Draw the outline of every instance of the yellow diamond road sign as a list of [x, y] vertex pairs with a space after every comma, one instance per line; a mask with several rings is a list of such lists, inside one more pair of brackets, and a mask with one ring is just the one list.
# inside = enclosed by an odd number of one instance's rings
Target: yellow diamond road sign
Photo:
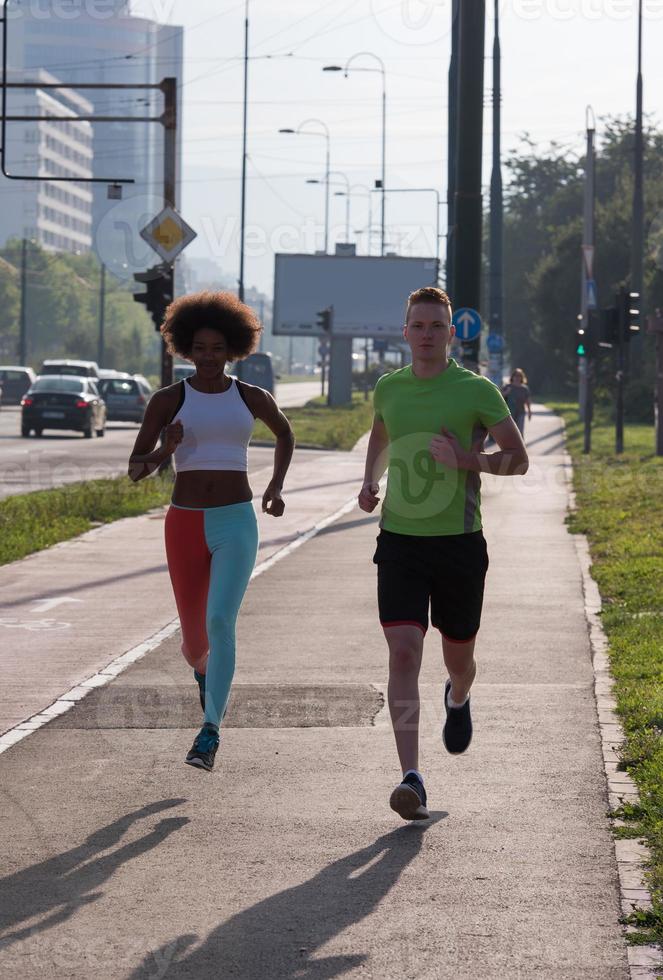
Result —
[[145, 226], [140, 232], [141, 237], [157, 252], [164, 262], [172, 262], [177, 255], [196, 237], [196, 233], [171, 206], [167, 206]]

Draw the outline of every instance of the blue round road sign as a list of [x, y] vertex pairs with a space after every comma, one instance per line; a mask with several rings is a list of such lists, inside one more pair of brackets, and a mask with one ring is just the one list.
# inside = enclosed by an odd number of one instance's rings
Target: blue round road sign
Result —
[[502, 351], [504, 346], [504, 337], [500, 334], [491, 333], [487, 336], [486, 343], [489, 353], [498, 353]]
[[456, 329], [456, 335], [460, 341], [468, 341], [475, 340], [479, 335], [481, 331], [481, 318], [479, 313], [475, 310], [471, 308], [461, 308], [456, 310], [453, 316], [452, 322]]

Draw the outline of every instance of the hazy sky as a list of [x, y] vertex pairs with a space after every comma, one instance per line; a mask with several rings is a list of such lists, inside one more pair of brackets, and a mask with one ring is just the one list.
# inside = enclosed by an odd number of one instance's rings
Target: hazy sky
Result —
[[[305, 184], [306, 179], [323, 177], [324, 139], [277, 134], [279, 127], [295, 127], [311, 117], [325, 121], [331, 132], [331, 168], [346, 174], [352, 184], [371, 185], [380, 174], [380, 112], [381, 78], [379, 72], [322, 73], [323, 64], [343, 63], [356, 52], [372, 52], [383, 59], [387, 73], [387, 186], [437, 188], [444, 200], [446, 189], [447, 79], [449, 55], [450, 0], [279, 0], [250, 0], [249, 145], [246, 282], [271, 292], [274, 251], [309, 251], [323, 244], [323, 187]], [[524, 131], [543, 145], [552, 140], [579, 151], [583, 145], [586, 104], [594, 106], [599, 138], [602, 116], [634, 112], [637, 6], [636, 0], [503, 0], [500, 5], [503, 77], [503, 151], [517, 147]], [[185, 25], [184, 146], [182, 213], [199, 234], [187, 254], [215, 258], [226, 271], [236, 274], [240, 192], [243, 24], [244, 2], [229, 0], [135, 0], [133, 9], [162, 21]], [[435, 236], [433, 194], [395, 194], [387, 199], [387, 238], [404, 254], [432, 254]], [[644, 0], [644, 111], [659, 121], [663, 86], [663, 0]], [[493, 7], [491, 3], [486, 35], [484, 185], [490, 178]], [[367, 198], [359, 188], [352, 200], [351, 224], [354, 230], [367, 226]], [[344, 239], [344, 198], [332, 198], [332, 240]], [[378, 67], [374, 58], [356, 59], [355, 67]], [[379, 220], [379, 195], [373, 193], [373, 221]], [[446, 224], [445, 208], [441, 210], [441, 230]], [[341, 190], [345, 178], [334, 177]]]

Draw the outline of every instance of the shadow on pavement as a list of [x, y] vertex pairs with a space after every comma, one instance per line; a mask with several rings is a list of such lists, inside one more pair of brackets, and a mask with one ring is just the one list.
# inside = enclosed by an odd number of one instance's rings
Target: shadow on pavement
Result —
[[318, 533], [321, 535], [326, 535], [373, 523], [377, 525], [379, 521], [379, 512], [374, 515], [368, 517], [360, 518], [340, 523], [335, 523], [323, 529]]
[[[158, 565], [140, 569], [136, 571], [126, 572], [120, 575], [117, 574], [96, 579], [90, 578], [80, 585], [66, 585], [67, 596], [120, 581], [125, 581], [150, 575], [167, 572], [167, 563]], [[64, 588], [60, 586], [47, 590], [41, 590], [31, 595], [24, 594], [19, 598], [2, 602], [3, 609], [24, 605], [34, 601], [61, 596]]]
[[[373, 843], [329, 865], [308, 881], [280, 892], [239, 913], [220, 925], [197, 947], [187, 952], [198, 938], [187, 932], [148, 955], [128, 980], [155, 980], [155, 966], [158, 970], [158, 980], [179, 978], [232, 977], [242, 980], [277, 977], [281, 980], [331, 980], [362, 964], [368, 957], [362, 952], [313, 959], [317, 950], [346, 929], [370, 915], [397, 882], [402, 872], [416, 857], [421, 849], [424, 833], [448, 814], [437, 810], [427, 822], [409, 824], [382, 836]], [[217, 888], [200, 889], [198, 903], [210, 901], [215, 908], [218, 901]], [[408, 963], [393, 974], [408, 975]], [[223, 892], [223, 882], [218, 881], [218, 889]], [[409, 955], [404, 943], [403, 956]]]
[[[101, 898], [103, 893], [97, 890], [122, 865], [161, 844], [174, 832], [190, 822], [188, 817], [171, 817], [160, 820], [155, 827], [137, 840], [119, 847], [108, 855], [102, 853], [116, 845], [135, 822], [173, 808], [188, 801], [180, 798], [158, 801], [131, 812], [88, 836], [84, 842], [73, 849], [0, 879], [0, 893], [3, 897], [0, 912], [0, 951], [9, 947], [12, 943], [45, 931], [68, 920], [82, 907]], [[39, 921], [8, 931], [19, 924], [46, 915]]]

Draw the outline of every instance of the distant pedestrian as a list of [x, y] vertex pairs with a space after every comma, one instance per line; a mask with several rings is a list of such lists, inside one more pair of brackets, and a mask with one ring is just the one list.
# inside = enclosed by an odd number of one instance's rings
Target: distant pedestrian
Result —
[[512, 416], [521, 434], [524, 435], [525, 415], [526, 411], [529, 421], [532, 417], [530, 397], [530, 391], [524, 371], [518, 367], [512, 373], [509, 383], [503, 386], [502, 393], [506, 401]]
[[[370, 436], [359, 505], [364, 511], [373, 512], [379, 501], [379, 480], [388, 464], [388, 479], [374, 561], [378, 567], [378, 611], [389, 651], [388, 701], [403, 778], [391, 794], [390, 805], [405, 820], [428, 818], [426, 791], [419, 767], [419, 701], [418, 678], [429, 617], [442, 636], [442, 652], [449, 676], [444, 689], [445, 722], [442, 735], [446, 750], [455, 755], [466, 751], [472, 736], [469, 693], [476, 671], [474, 648], [480, 620], [488, 559], [480, 512], [480, 472], [509, 476], [526, 472], [529, 462], [523, 441], [498, 388], [488, 380], [462, 368], [447, 353], [455, 331], [451, 323], [451, 303], [445, 292], [435, 287], [423, 287], [408, 297], [403, 335], [412, 353], [412, 364], [379, 379], [374, 392], [374, 420]], [[491, 455], [480, 451], [488, 431], [500, 449]]]
[[[155, 392], [149, 404], [129, 462], [129, 476], [136, 482], [154, 472], [173, 454], [177, 475], [165, 525], [167, 560], [182, 629], [182, 653], [194, 671], [205, 721], [184, 761], [210, 772], [219, 743], [219, 727], [227, 706], [235, 665], [235, 623], [256, 560], [258, 531], [247, 474], [247, 449], [256, 418], [261, 419], [276, 436], [273, 476], [262, 497], [262, 511], [278, 518], [285, 510], [281, 492], [295, 442], [289, 422], [267, 390], [232, 379], [225, 371], [227, 363], [245, 358], [256, 348], [262, 327], [253, 311], [228, 292], [204, 292], [178, 298], [169, 306], [161, 331], [171, 353], [193, 362], [196, 370], [192, 377]], [[156, 448], [162, 431], [165, 441]]]

